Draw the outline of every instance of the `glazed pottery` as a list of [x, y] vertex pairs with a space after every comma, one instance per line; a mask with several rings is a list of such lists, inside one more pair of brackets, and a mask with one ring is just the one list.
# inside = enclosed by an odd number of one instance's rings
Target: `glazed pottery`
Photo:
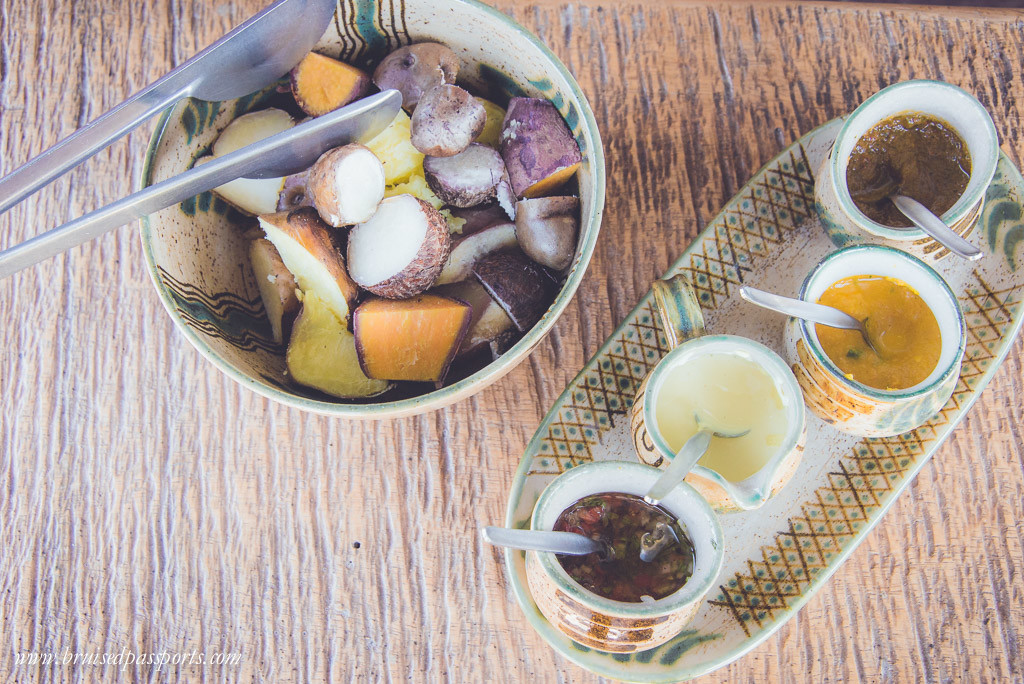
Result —
[[[507, 575], [527, 622], [562, 656], [601, 676], [633, 682], [677, 682], [719, 669], [757, 646], [798, 613], [868, 534], [966, 414], [1011, 349], [1024, 319], [1024, 180], [1006, 157], [1001, 155], [973, 241], [985, 251], [981, 260], [944, 259], [933, 266], [956, 294], [965, 318], [967, 342], [959, 379], [948, 401], [920, 427], [893, 437], [865, 438], [842, 432], [807, 411], [807, 444], [796, 475], [760, 509], [719, 516], [725, 544], [723, 566], [713, 587], [683, 631], [660, 646], [632, 653], [603, 653], [574, 641], [544, 618], [528, 588], [525, 554], [505, 551]], [[737, 293], [743, 284], [794, 296], [809, 272], [834, 249], [814, 211], [814, 175], [831, 149], [843, 121], [835, 120], [800, 137], [754, 174], [669, 269], [666, 278], [682, 274], [695, 290], [708, 334], [735, 334], [763, 344], [784, 357], [788, 319], [744, 302]], [[639, 385], [670, 350], [669, 338], [661, 331], [653, 293], [644, 296], [555, 401], [526, 448], [510, 490], [505, 526], [528, 529], [538, 496], [556, 476], [591, 462], [636, 460], [629, 417]]]
[[[593, 649], [610, 653], [628, 653], [645, 650], [662, 644], [678, 634], [697, 611], [704, 596], [711, 588], [721, 566], [723, 555], [723, 541], [720, 524], [709, 506], [694, 489], [682, 483], [661, 500], [660, 505], [677, 518], [694, 546], [694, 572], [680, 590], [661, 599], [638, 603], [615, 601], [593, 593], [572, 580], [553, 553], [528, 551], [526, 562], [530, 590], [540, 610], [550, 622], [575, 642]], [[580, 499], [591, 494], [615, 492], [644, 496], [660, 475], [660, 470], [635, 463], [605, 462], [588, 464], [568, 471], [550, 483], [538, 500], [531, 519], [531, 529], [551, 530], [560, 513]]]
[[631, 408], [631, 428], [634, 446], [640, 462], [666, 469], [675, 455], [658, 430], [655, 409], [658, 393], [671, 369], [701, 355], [714, 353], [733, 354], [750, 359], [771, 376], [782, 400], [787, 419], [783, 440], [774, 453], [757, 473], [740, 482], [730, 482], [717, 472], [698, 463], [685, 479], [719, 512], [731, 512], [758, 508], [783, 487], [796, 472], [804, 449], [805, 429], [804, 409], [799, 386], [787, 364], [772, 350], [757, 342], [733, 335], [703, 335], [704, 329], [703, 318], [693, 290], [685, 276], [678, 275], [666, 280], [656, 281], [652, 287], [654, 302], [671, 350], [641, 382]]
[[[441, 389], [408, 386], [367, 401], [336, 399], [291, 382], [285, 372], [284, 347], [274, 343], [248, 257], [249, 229], [256, 224], [208, 192], [144, 219], [141, 236], [149, 270], [163, 304], [186, 339], [219, 369], [249, 389], [287, 405], [319, 413], [349, 417], [388, 418], [432, 410], [471, 395], [508, 373], [546, 336], [578, 288], [596, 245], [604, 201], [605, 172], [601, 141], [590, 106], [566, 67], [534, 36], [504, 14], [474, 0], [354, 0], [339, 3], [334, 19], [314, 50], [367, 69], [401, 44], [435, 40], [449, 45], [460, 58], [459, 84], [503, 105], [510, 97], [523, 95], [546, 98], [558, 108], [582, 150], [583, 163], [577, 177], [581, 208], [581, 227], [576, 253], [563, 287], [543, 317], [512, 348], [484, 368]], [[225, 125], [241, 114], [273, 106], [290, 107], [289, 96], [272, 87], [237, 100], [215, 103], [188, 98], [162, 115], [145, 160], [142, 185], [149, 185], [182, 172], [207, 153]]]
[[903, 280], [921, 296], [934, 314], [939, 325], [942, 342], [939, 362], [930, 375], [920, 383], [904, 390], [882, 390], [867, 386], [846, 376], [825, 353], [818, 341], [815, 324], [799, 319], [790, 319], [787, 338], [787, 348], [808, 407], [821, 418], [839, 430], [860, 436], [879, 437], [893, 436], [918, 427], [934, 415], [948, 400], [960, 375], [961, 364], [966, 344], [964, 320], [959, 303], [944, 279], [922, 261], [904, 252], [884, 246], [863, 245], [843, 249], [829, 255], [809, 274], [800, 291], [800, 299], [815, 303], [827, 288], [843, 278], [859, 275], [887, 276]]
[[913, 80], [889, 86], [867, 99], [845, 120], [828, 157], [820, 164], [815, 189], [815, 206], [822, 224], [832, 241], [839, 247], [865, 243], [884, 244], [900, 248], [932, 264], [948, 255], [949, 251], [917, 228], [894, 228], [875, 222], [862, 213], [853, 202], [846, 183], [847, 166], [853, 149], [864, 134], [882, 120], [907, 112], [919, 112], [933, 116], [951, 125], [966, 142], [971, 159], [971, 175], [964, 193], [941, 218], [961, 237], [977, 236], [975, 232], [987, 189], [992, 181], [999, 155], [996, 131], [990, 115], [974, 97], [956, 86], [939, 81]]

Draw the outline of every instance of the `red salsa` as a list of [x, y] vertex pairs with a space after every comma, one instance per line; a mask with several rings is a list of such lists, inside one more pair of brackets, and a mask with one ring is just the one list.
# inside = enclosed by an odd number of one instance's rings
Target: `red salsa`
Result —
[[[581, 556], [557, 555], [559, 562], [572, 579], [591, 592], [616, 601], [640, 603], [646, 595], [652, 599], [661, 599], [675, 592], [683, 586], [692, 574], [694, 561], [693, 545], [674, 516], [661, 507], [649, 504], [640, 497], [629, 494], [608, 492], [586, 496], [574, 503], [561, 513], [555, 523], [553, 530], [574, 532], [605, 543], [609, 551]], [[650, 564], [640, 559], [641, 539], [648, 532], [654, 534], [659, 523], [670, 526], [676, 538], [662, 549]]]

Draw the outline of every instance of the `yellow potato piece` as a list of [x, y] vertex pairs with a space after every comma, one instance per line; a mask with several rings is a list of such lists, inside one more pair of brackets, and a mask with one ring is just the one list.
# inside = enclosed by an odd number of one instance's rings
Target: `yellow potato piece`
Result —
[[385, 193], [385, 198], [403, 194], [410, 194], [430, 204], [436, 209], [440, 209], [444, 204], [430, 188], [421, 169], [417, 172], [414, 172], [406, 181], [386, 188]]
[[286, 361], [289, 373], [296, 382], [340, 398], [370, 397], [386, 391], [390, 386], [390, 382], [368, 378], [360, 368], [354, 337], [347, 329], [345, 325], [315, 293], [311, 291], [304, 294], [302, 310], [295, 323], [286, 355]]
[[411, 118], [401, 110], [388, 127], [365, 145], [378, 157], [384, 168], [386, 185], [391, 186], [406, 181], [415, 173], [423, 174], [422, 165], [424, 157], [411, 143]]
[[499, 145], [501, 132], [506, 110], [491, 101], [477, 97], [476, 100], [484, 107], [486, 115], [486, 119], [484, 127], [481, 132], [474, 141], [479, 143], [493, 147], [497, 149]]

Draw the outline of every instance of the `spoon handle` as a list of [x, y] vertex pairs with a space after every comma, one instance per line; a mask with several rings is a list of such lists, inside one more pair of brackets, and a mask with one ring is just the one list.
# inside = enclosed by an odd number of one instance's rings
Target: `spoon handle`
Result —
[[750, 287], [746, 286], [740, 288], [740, 296], [745, 300], [760, 307], [812, 322], [840, 329], [861, 330], [862, 324], [857, 319], [835, 308], [779, 295]]
[[586, 555], [602, 550], [602, 544], [580, 534], [568, 532], [512, 529], [494, 526], [488, 526], [481, 529], [484, 540], [493, 545], [523, 550], [543, 551], [569, 555]]
[[976, 260], [984, 256], [982, 251], [957, 234], [943, 221], [925, 206], [912, 198], [900, 195], [893, 195], [889, 198], [899, 210], [912, 222], [924, 232], [955, 254], [970, 261]]
[[704, 429], [699, 431], [688, 439], [676, 454], [671, 463], [661, 474], [644, 498], [651, 504], [657, 504], [684, 480], [686, 476], [708, 450], [712, 436], [712, 431]]

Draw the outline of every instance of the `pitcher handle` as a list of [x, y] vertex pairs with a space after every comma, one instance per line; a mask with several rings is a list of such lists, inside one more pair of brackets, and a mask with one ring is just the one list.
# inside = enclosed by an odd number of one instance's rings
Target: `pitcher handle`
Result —
[[668, 339], [669, 347], [673, 349], [687, 340], [701, 336], [704, 332], [705, 326], [701, 308], [696, 295], [686, 275], [678, 274], [669, 278], [657, 280], [651, 285], [655, 306], [663, 331]]

